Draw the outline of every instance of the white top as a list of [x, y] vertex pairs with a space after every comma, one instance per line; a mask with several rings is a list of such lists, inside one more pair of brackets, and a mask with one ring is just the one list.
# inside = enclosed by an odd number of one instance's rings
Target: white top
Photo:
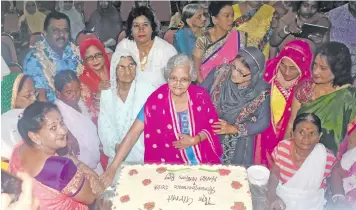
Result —
[[[144, 71], [142, 71], [139, 62], [137, 68], [137, 73], [138, 79], [144, 79], [153, 84], [157, 88], [166, 82], [165, 77], [164, 79], [163, 69], [166, 65], [169, 59], [173, 56], [177, 54], [176, 49], [170, 44], [166, 41], [156, 36], [154, 39], [154, 43], [149, 53], [148, 58], [148, 62]], [[122, 51], [128, 51], [135, 56], [135, 60], [139, 61], [139, 51], [135, 41], [124, 38], [117, 46], [115, 52]]]
[[17, 126], [18, 121], [22, 114], [24, 110], [25, 109], [12, 109], [7, 112], [1, 115], [1, 122], [2, 120], [1, 127], [1, 157], [5, 158], [10, 159], [14, 147], [22, 141], [22, 137], [18, 131]]
[[71, 107], [60, 100], [56, 99], [54, 103], [57, 105], [63, 117], [64, 122], [67, 127], [72, 134], [77, 140], [79, 145], [80, 153], [78, 159], [92, 169], [99, 175], [103, 174], [103, 169], [100, 162], [100, 150], [99, 152], [100, 140], [97, 131], [97, 127], [92, 121], [88, 111], [81, 100], [77, 103], [82, 111], [81, 113]]

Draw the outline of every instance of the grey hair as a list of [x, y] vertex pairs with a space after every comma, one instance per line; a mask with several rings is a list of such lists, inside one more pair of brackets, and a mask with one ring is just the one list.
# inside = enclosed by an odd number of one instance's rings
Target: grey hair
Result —
[[195, 67], [193, 60], [186, 55], [182, 54], [178, 54], [173, 56], [168, 60], [166, 67], [164, 69], [164, 76], [167, 82], [173, 70], [174, 69], [178, 66], [183, 66], [188, 63], [190, 67], [189, 72], [190, 77], [191, 81], [196, 81], [198, 76]]
[[188, 26], [187, 22], [187, 18], [188, 19], [194, 16], [195, 13], [200, 9], [205, 9], [199, 4], [193, 3], [195, 4], [189, 4], [184, 7], [182, 11], [182, 15], [181, 20], [185, 25], [186, 26]]

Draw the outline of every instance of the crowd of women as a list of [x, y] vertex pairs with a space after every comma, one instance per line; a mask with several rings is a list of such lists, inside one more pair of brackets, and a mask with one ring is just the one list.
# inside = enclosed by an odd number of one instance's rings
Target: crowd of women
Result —
[[[206, 20], [203, 7], [198, 4], [189, 4], [184, 7], [181, 16], [182, 26], [175, 35], [173, 45], [159, 37], [159, 26], [154, 14], [150, 8], [143, 6], [133, 8], [127, 20], [126, 37], [118, 43], [114, 53], [108, 53], [102, 41], [89, 32], [78, 42], [79, 48], [69, 41], [68, 37], [73, 33], [72, 19], [58, 12], [50, 13], [44, 22], [45, 38], [25, 59], [25, 73], [11, 73], [3, 77], [1, 84], [2, 142], [1, 152], [2, 160], [9, 160], [9, 172], [27, 172], [34, 180], [34, 195], [40, 200], [40, 209], [88, 209], [107, 187], [116, 184], [122, 164], [162, 163], [177, 164], [224, 164], [243, 165], [262, 164], [269, 168], [271, 172], [268, 188], [268, 202], [272, 209], [323, 209], [327, 205], [329, 209], [356, 208], [356, 88], [352, 87], [354, 62], [350, 52], [350, 44], [338, 39], [332, 41], [333, 26], [325, 15], [318, 12], [319, 3], [314, 1], [297, 2], [291, 5], [285, 2], [278, 3], [274, 8], [261, 2], [247, 1], [233, 5], [225, 1], [210, 2], [209, 9], [210, 27], [204, 29]], [[323, 34], [310, 34], [306, 39], [299, 36], [305, 22], [327, 27], [328, 31]], [[351, 14], [355, 14], [356, 2], [351, 2], [345, 6]], [[45, 54], [36, 53], [38, 49], [44, 49]], [[70, 7], [64, 3], [59, 8]], [[93, 27], [102, 27], [98, 23]]]

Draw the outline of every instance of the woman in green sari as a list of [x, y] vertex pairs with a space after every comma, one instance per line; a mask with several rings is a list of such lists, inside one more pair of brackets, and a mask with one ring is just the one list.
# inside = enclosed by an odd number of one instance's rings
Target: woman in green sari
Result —
[[291, 134], [290, 130], [296, 114], [305, 113], [314, 113], [321, 119], [322, 125], [322, 130], [323, 134], [320, 141], [322, 143], [336, 154], [341, 141], [347, 132], [347, 126], [356, 115], [356, 88], [350, 86], [353, 81], [351, 75], [351, 57], [350, 52], [346, 45], [338, 42], [328, 42], [321, 46], [314, 61], [312, 73], [312, 79], [302, 82], [296, 90], [292, 106], [292, 115], [290, 119], [286, 134], [287, 139]]

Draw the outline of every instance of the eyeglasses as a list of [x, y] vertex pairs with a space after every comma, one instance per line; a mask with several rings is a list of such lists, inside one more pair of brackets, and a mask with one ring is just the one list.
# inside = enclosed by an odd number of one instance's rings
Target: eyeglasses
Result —
[[86, 61], [93, 61], [95, 59], [99, 59], [103, 57], [103, 53], [95, 53], [97, 54], [86, 57], [85, 58]]
[[242, 77], [246, 77], [250, 75], [251, 75], [251, 73], [245, 74], [243, 74], [242, 70], [237, 68], [235, 65], [231, 64], [232, 70], [234, 70], [238, 72]]
[[67, 28], [62, 29], [54, 28], [56, 29], [52, 29], [52, 33], [56, 35], [60, 35], [61, 33], [65, 34], [69, 34], [70, 30]]
[[118, 71], [122, 72], [127, 69], [132, 70], [136, 69], [136, 65], [132, 63], [133, 64], [129, 64], [128, 66], [119, 65], [117, 68]]
[[34, 97], [35, 98], [37, 98], [39, 94], [37, 91], [37, 90], [30, 92], [28, 92], [30, 93], [24, 96], [19, 96], [24, 98], [26, 98], [24, 99], [30, 100]]
[[186, 78], [179, 79], [176, 77], [170, 77], [168, 80], [169, 83], [176, 84], [181, 83], [179, 84], [185, 85], [189, 84], [191, 81], [190, 79]]

